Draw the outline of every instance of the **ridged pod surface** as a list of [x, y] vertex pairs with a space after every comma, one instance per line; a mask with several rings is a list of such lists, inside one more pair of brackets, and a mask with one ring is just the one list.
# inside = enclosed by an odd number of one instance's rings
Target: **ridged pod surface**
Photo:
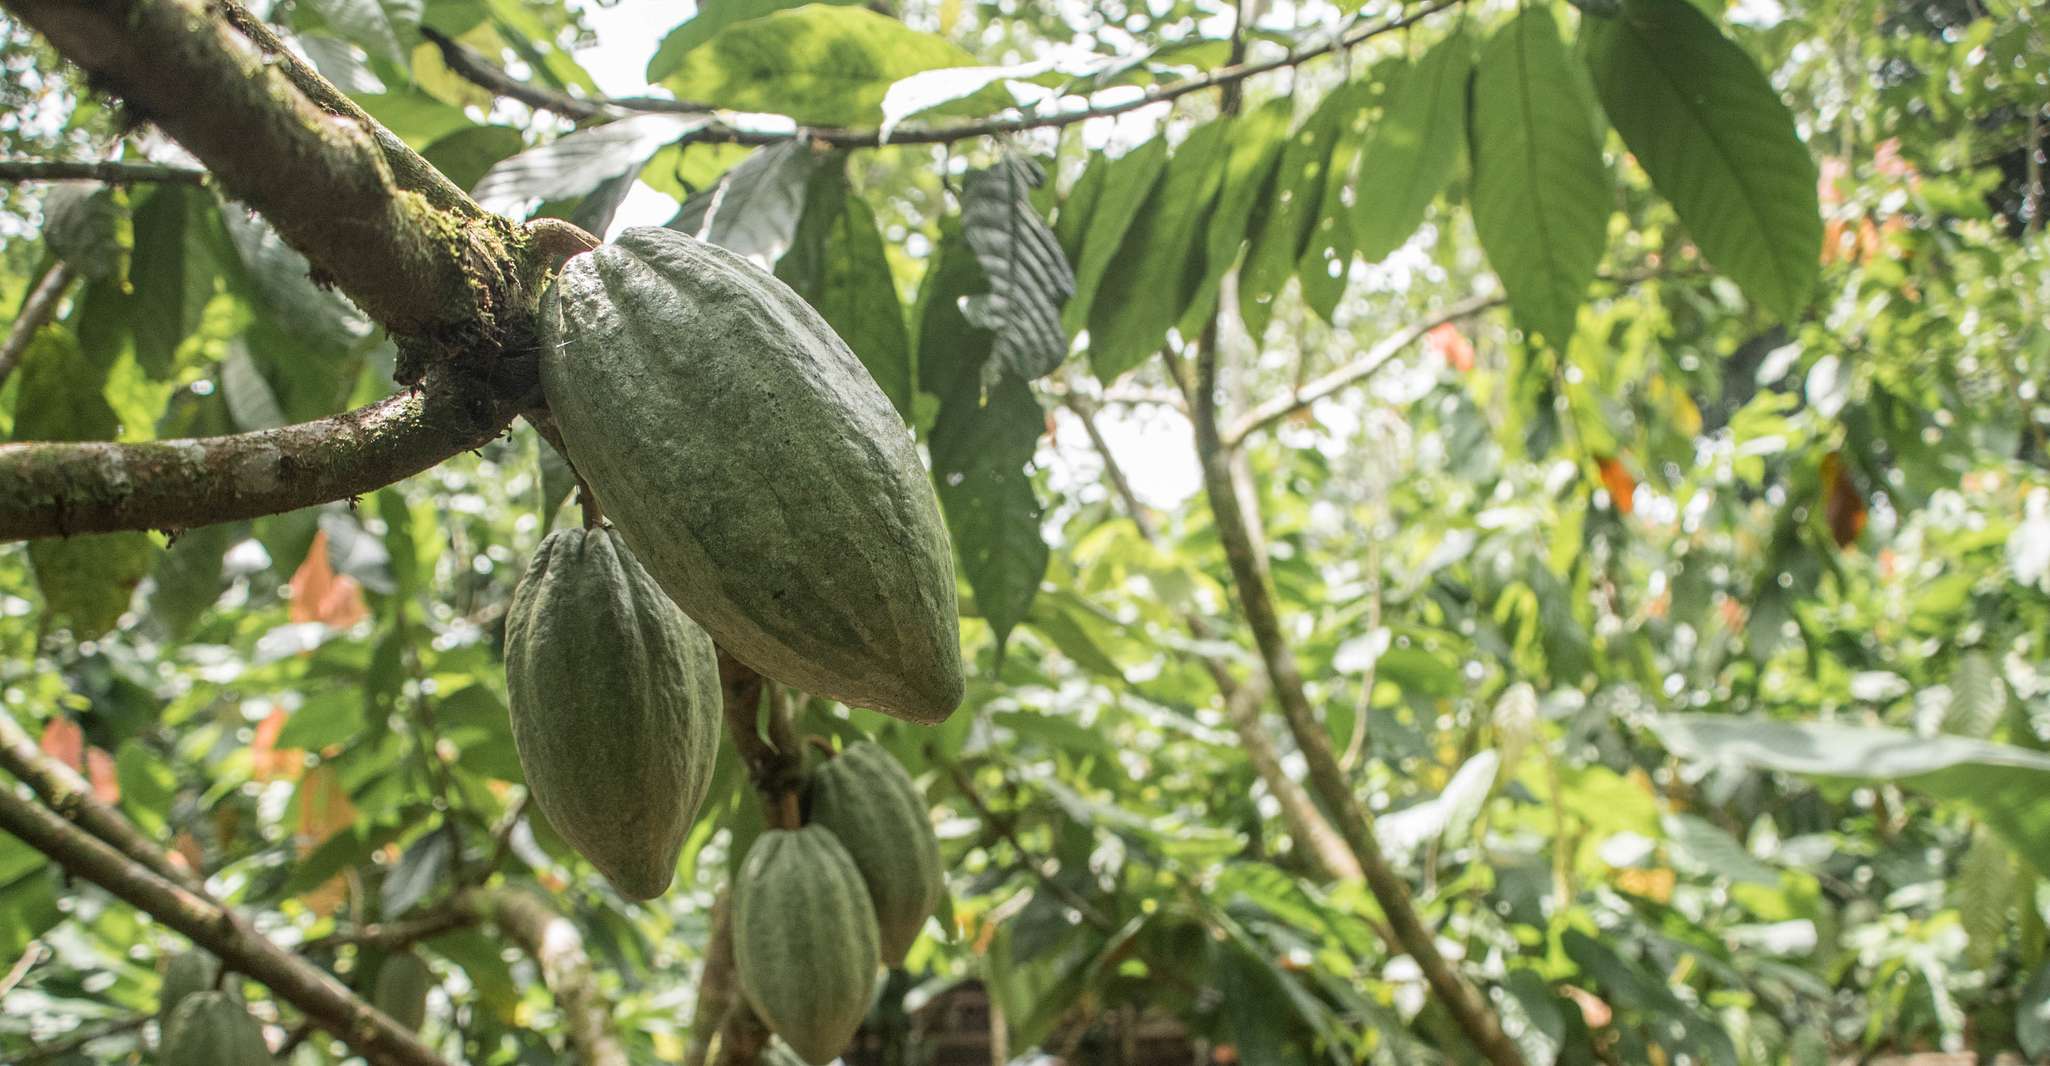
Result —
[[953, 559], [931, 484], [899, 416], [861, 363], [818, 313], [782, 282], [735, 254], [668, 229], [635, 227], [607, 246], [569, 260], [543, 298], [540, 373], [545, 395], [575, 466], [652, 575], [733, 656], [767, 676], [816, 694], [921, 723], [943, 721], [959, 704], [963, 691]]
[[203, 991], [185, 997], [173, 1011], [165, 1027], [158, 1059], [159, 1066], [271, 1066], [275, 1061], [263, 1036], [261, 1025], [229, 994], [217, 991]]
[[505, 655], [514, 739], [531, 795], [554, 828], [627, 896], [643, 900], [661, 894], [671, 883], [680, 851], [711, 781], [722, 706], [715, 651], [709, 637], [671, 602], [612, 530], [565, 529], [553, 533], [540, 544], [513, 595], [507, 622]]
[[869, 1008], [879, 963], [878, 935], [873, 909], [853, 860], [827, 829], [814, 825], [795, 830], [766, 830], [751, 846], [736, 881], [733, 933], [735, 965], [744, 995], [757, 1014], [797, 1055], [816, 1066], [829, 1062], [845, 1048]]
[[877, 916], [882, 962], [899, 966], [944, 893], [944, 872], [927, 805], [912, 779], [895, 758], [874, 742], [856, 742], [814, 772], [810, 785], [810, 823], [826, 828], [844, 846], [862, 876]]
[[426, 1016], [427, 998], [435, 983], [431, 969], [417, 954], [407, 951], [388, 956], [378, 967], [372, 991], [372, 1003], [401, 1026], [416, 1033], [423, 1027]]

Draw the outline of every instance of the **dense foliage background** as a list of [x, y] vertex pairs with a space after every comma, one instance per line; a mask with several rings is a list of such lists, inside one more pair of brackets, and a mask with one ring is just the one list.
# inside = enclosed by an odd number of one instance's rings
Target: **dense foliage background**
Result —
[[[1131, 1063], [1136, 1016], [1169, 1016], [1217, 1062], [1439, 1062], [1471, 1055], [1356, 873], [1280, 713], [1290, 695], [1248, 618], [1213, 475], [1224, 474], [1307, 704], [1418, 910], [1533, 1063], [1818, 1063], [1879, 1050], [2050, 1050], [2050, 244], [2043, 228], [2050, 19], [2025, 0], [1461, 3], [1334, 51], [1326, 43], [1399, 14], [1387, 5], [1046, 5], [917, 0], [878, 8], [724, 0], [662, 22], [644, 92], [746, 114], [603, 106], [585, 68], [596, 13], [550, 0], [296, 0], [265, 12], [327, 78], [491, 209], [608, 226], [667, 221], [770, 263], [848, 339], [927, 447], [964, 576], [969, 700], [931, 730], [799, 697], [797, 726], [819, 738], [879, 737], [920, 778], [951, 866], [949, 903], [874, 1008], [866, 1061], [932, 1062], [918, 1013], [967, 981], [987, 988], [996, 1055]], [[424, 1036], [453, 1062], [557, 1062], [569, 1028], [531, 958], [454, 907], [471, 885], [534, 885], [580, 933], [632, 1061], [683, 1061], [710, 1032], [695, 1007], [717, 894], [762, 817], [730, 750], [672, 892], [628, 905], [526, 810], [504, 704], [500, 621], [528, 552], [575, 508], [562, 462], [527, 429], [359, 500], [166, 535], [133, 531], [0, 547], [0, 693], [10, 720], [270, 936], [366, 993], [388, 948], [364, 929], [417, 918], [436, 983]], [[248, 431], [321, 416], [391, 392], [395, 348], [256, 217], [201, 183], [21, 184], [0, 191], [0, 308], [61, 272], [62, 298], [0, 386], [0, 429], [12, 440], [139, 440]], [[184, 939], [0, 835], [0, 1058], [40, 1062], [146, 1062], [162, 962]], [[9, 158], [193, 161], [70, 73], [34, 35], [0, 22], [0, 144]], [[920, 141], [1021, 102], [1027, 114], [1285, 58], [1271, 71], [1083, 123]], [[236, 982], [297, 1063], [347, 1056], [254, 982]], [[704, 144], [707, 127], [775, 135], [790, 124], [892, 131], [905, 143], [841, 150], [829, 138]], [[1199, 456], [1199, 352], [1217, 362], [1222, 418]], [[487, 90], [478, 62], [517, 82]]]

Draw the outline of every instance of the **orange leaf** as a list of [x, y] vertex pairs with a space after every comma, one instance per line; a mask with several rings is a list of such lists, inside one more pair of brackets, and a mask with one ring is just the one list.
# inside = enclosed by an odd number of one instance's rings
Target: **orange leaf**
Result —
[[76, 772], [83, 772], [83, 757], [84, 741], [82, 729], [67, 717], [60, 715], [50, 719], [46, 724], [40, 740], [40, 747], [43, 753], [64, 764]]
[[1859, 538], [1866, 525], [1868, 516], [1865, 500], [1842, 461], [1841, 453], [1833, 452], [1823, 458], [1821, 474], [1825, 496], [1825, 515], [1836, 543], [1840, 547], [1847, 547]]
[[204, 866], [204, 853], [198, 838], [189, 831], [180, 831], [174, 838], [170, 857], [176, 865], [191, 873], [198, 873]]
[[303, 763], [303, 752], [298, 749], [277, 749], [276, 741], [289, 717], [285, 709], [279, 707], [273, 709], [255, 729], [251, 745], [251, 773], [258, 782], [293, 777]]
[[1455, 371], [1465, 373], [1472, 371], [1476, 363], [1476, 353], [1474, 347], [1453, 323], [1447, 322], [1433, 328], [1426, 335], [1426, 344], [1429, 351], [1440, 358]]
[[121, 794], [115, 762], [108, 752], [96, 745], [86, 750], [85, 757], [86, 771], [94, 797], [102, 803], [111, 805], [119, 802]]
[[1611, 499], [1613, 508], [1623, 515], [1630, 515], [1634, 509], [1634, 491], [1637, 483], [1620, 460], [1614, 457], [1602, 457], [1597, 460], [1601, 480]]
[[293, 623], [319, 622], [337, 629], [349, 627], [368, 615], [360, 587], [353, 578], [335, 573], [329, 559], [327, 533], [323, 530], [316, 533], [306, 556], [290, 581], [291, 596], [290, 617]]
[[300, 850], [303, 855], [354, 824], [356, 812], [338, 775], [331, 764], [324, 763], [305, 773], [298, 786]]
[[1608, 1025], [1613, 1017], [1613, 1009], [1597, 995], [1573, 985], [1563, 985], [1562, 990], [1569, 999], [1573, 1000], [1580, 1011], [1584, 1022], [1591, 1029], [1598, 1029]]

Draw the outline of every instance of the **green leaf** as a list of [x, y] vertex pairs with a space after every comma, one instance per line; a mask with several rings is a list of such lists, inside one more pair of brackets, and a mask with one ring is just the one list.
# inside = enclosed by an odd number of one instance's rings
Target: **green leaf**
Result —
[[1453, 175], [1467, 134], [1467, 87], [1474, 70], [1474, 43], [1465, 30], [1456, 30], [1427, 53], [1406, 75], [1382, 118], [1373, 129], [1360, 157], [1351, 224], [1356, 250], [1369, 262], [1379, 262], [1405, 243], [1421, 223], [1431, 203]]
[[166, 835], [171, 805], [176, 793], [176, 777], [172, 770], [139, 741], [131, 740], [121, 744], [115, 756], [115, 768], [121, 796], [120, 807], [146, 833], [158, 838]]
[[156, 550], [147, 533], [121, 532], [32, 541], [28, 550], [39, 586], [51, 616], [67, 620], [74, 635], [81, 640], [94, 639], [112, 630], [128, 607], [136, 587], [151, 568]]
[[1064, 242], [1074, 240], [1070, 247], [1077, 248], [1075, 292], [1063, 309], [1063, 329], [1071, 335], [1087, 327], [1095, 295], [1122, 246], [1124, 238], [1152, 192], [1168, 161], [1168, 147], [1164, 138], [1154, 137], [1104, 166], [1101, 192], [1088, 216], [1078, 216], [1072, 239], [1067, 236], [1070, 225], [1065, 208], [1061, 220]]
[[901, 304], [874, 215], [868, 204], [849, 190], [843, 173], [835, 167], [818, 170], [791, 248], [777, 264], [776, 273], [815, 307], [858, 357], [904, 419], [910, 420], [914, 377], [910, 341]]
[[2023, 1051], [2031, 1060], [2040, 1060], [2050, 1055], [2050, 963], [2045, 963], [2034, 972], [2021, 994], [2017, 1008], [2016, 1027], [2017, 1039]]
[[1327, 171], [1337, 139], [1367, 98], [1369, 86], [1349, 81], [1328, 94], [1288, 141], [1274, 174], [1271, 189], [1264, 195], [1249, 227], [1254, 236], [1239, 277], [1240, 313], [1250, 335], [1260, 339], [1271, 317], [1276, 299], [1296, 270], [1323, 202]]
[[1232, 122], [1222, 118], [1195, 129], [1176, 150], [1161, 181], [1127, 233], [1089, 312], [1089, 353], [1093, 374], [1107, 384], [1156, 353], [1180, 318], [1204, 269], [1200, 256], [1204, 225], [1221, 184]]
[[1959, 865], [1955, 881], [1955, 902], [1967, 939], [1966, 959], [1972, 967], [1984, 971], [1992, 966], [2010, 927], [2009, 915], [2017, 897], [2017, 878], [2009, 847], [1994, 835], [1981, 829], [1974, 837]]
[[930, 439], [934, 479], [950, 532], [980, 613], [992, 628], [1000, 649], [1011, 628], [1028, 616], [1051, 556], [1040, 532], [1041, 509], [1028, 470], [1046, 419], [1027, 382], [1006, 375], [989, 391], [987, 403], [980, 402], [975, 376], [959, 382], [944, 400]]
[[189, 636], [193, 626], [218, 600], [225, 587], [222, 556], [247, 531], [241, 524], [222, 524], [181, 532], [159, 556], [152, 571], [153, 587], [148, 604], [150, 612], [176, 640]]
[[1354, 242], [1343, 196], [1365, 136], [1370, 87], [1363, 86], [1354, 96], [1350, 111], [1336, 115], [1337, 126], [1323, 171], [1321, 188], [1305, 181], [1297, 190], [1302, 196], [1316, 195], [1314, 203], [1306, 199], [1304, 205], [1314, 211], [1295, 270], [1306, 307], [1329, 323], [1348, 283]]
[[[808, 185], [814, 173], [823, 168], [819, 156], [803, 143], [787, 142], [760, 148], [720, 176], [717, 181], [687, 198], [667, 226], [770, 266], [782, 259], [806, 210]], [[831, 171], [844, 176], [844, 160], [837, 160]]]
[[[661, 82], [680, 68], [686, 56], [730, 25], [803, 5], [803, 0], [703, 0], [690, 18], [677, 26], [666, 35], [649, 61], [645, 75], [650, 83]], [[819, 0], [825, 3], [855, 3], [859, 0]]]
[[684, 57], [663, 83], [682, 98], [708, 102], [721, 108], [781, 114], [808, 125], [844, 126], [876, 121], [890, 84], [920, 71], [974, 65], [975, 59], [953, 43], [866, 8], [812, 4], [729, 25]]
[[1583, 73], [1570, 59], [1548, 8], [1534, 5], [1497, 32], [1484, 49], [1472, 90], [1473, 219], [1488, 260], [1502, 282], [1519, 322], [1561, 351], [1573, 333], [1576, 314], [1603, 253], [1613, 194]]
[[89, 362], [69, 332], [59, 327], [46, 327], [36, 333], [22, 357], [15, 406], [14, 439], [20, 441], [70, 441], [114, 439], [119, 429], [117, 416], [102, 394], [107, 371]]
[[136, 360], [152, 378], [162, 380], [172, 375], [176, 350], [199, 326], [201, 315], [214, 292], [217, 271], [204, 230], [213, 205], [202, 190], [165, 184], [150, 192], [134, 210], [134, 251], [130, 271], [134, 292], [130, 311]]
[[1816, 165], [1798, 135], [1793, 117], [1753, 59], [1688, 0], [1626, 0], [1619, 18], [1585, 20], [1586, 55], [1604, 110], [1660, 193], [1669, 200], [1705, 256], [1751, 298], [1785, 320], [1796, 320], [1811, 297], [1819, 272], [1822, 231]]
[[340, 37], [360, 45], [374, 57], [397, 63], [404, 63], [404, 55], [392, 20], [378, 0], [307, 0], [307, 6], [318, 14], [323, 22]]
[[2007, 713], [2007, 691], [1997, 663], [1989, 653], [1974, 650], [1961, 655], [1953, 668], [1948, 684], [1951, 699], [1944, 716], [1943, 732], [1983, 739], [1989, 737]]
[[435, 141], [422, 152], [423, 156], [460, 188], [471, 189], [496, 164], [520, 152], [525, 146], [519, 130], [506, 126], [472, 126], [446, 135]]
[[1214, 310], [1224, 277], [1238, 261], [1263, 195], [1268, 192], [1288, 138], [1294, 103], [1287, 98], [1274, 98], [1235, 119], [1218, 200], [1205, 228], [1204, 275], [1194, 288], [1194, 298], [1179, 323], [1184, 335], [1195, 333]]
[[494, 165], [475, 186], [472, 193], [481, 206], [500, 213], [518, 213], [533, 201], [562, 200], [585, 196], [612, 179], [630, 173], [637, 174], [660, 149], [709, 123], [710, 119], [702, 115], [637, 114], [605, 125], [579, 130], [530, 149]]
[[987, 282], [957, 219], [950, 215], [941, 217], [939, 239], [921, 286], [914, 311], [917, 377], [920, 390], [947, 400], [966, 387], [979, 388], [981, 371], [995, 342], [990, 331], [973, 325], [961, 311], [960, 301], [987, 288]]
[[132, 223], [126, 191], [97, 183], [66, 183], [57, 185], [46, 194], [43, 203], [43, 236], [54, 254], [88, 280], [110, 280], [125, 286], [132, 236]]
[[1882, 781], [1965, 806], [2004, 838], [2040, 875], [2050, 871], [2050, 806], [2036, 800], [2050, 785], [2050, 756], [2012, 746], [1952, 736], [1923, 736], [1903, 731], [1823, 723], [1792, 723], [1745, 717], [1667, 714], [1654, 717], [1649, 726], [1675, 755], [1714, 763], [1850, 781]]
[[1027, 381], [1052, 372], [1067, 356], [1069, 344], [1061, 323], [1061, 308], [1075, 291], [1075, 276], [1053, 233], [1029, 200], [1029, 191], [1043, 183], [1046, 176], [1035, 162], [1005, 157], [994, 166], [969, 174], [963, 186], [963, 231], [990, 284], [990, 292], [970, 298], [963, 309], [971, 323], [992, 330], [995, 340], [993, 355], [996, 366]]

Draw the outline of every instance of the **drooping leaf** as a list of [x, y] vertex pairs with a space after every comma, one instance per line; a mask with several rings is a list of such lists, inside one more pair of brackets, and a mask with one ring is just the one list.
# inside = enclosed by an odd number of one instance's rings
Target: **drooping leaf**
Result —
[[[1074, 247], [1079, 248], [1074, 294], [1063, 309], [1063, 329], [1071, 335], [1086, 328], [1095, 295], [1109, 269], [1113, 266], [1130, 226], [1147, 201], [1168, 160], [1168, 148], [1164, 138], [1154, 137], [1107, 164], [1102, 177], [1102, 190], [1087, 217], [1086, 231], [1078, 220]], [[1070, 225], [1065, 213], [1061, 221], [1064, 240]]]
[[2013, 746], [1953, 736], [1923, 736], [1897, 730], [1826, 723], [1795, 723], [1743, 717], [1665, 714], [1650, 720], [1651, 728], [1675, 755], [1709, 762], [1843, 780], [1878, 780], [1961, 804], [2001, 835], [2040, 875], [2050, 871], [2050, 809], [2033, 798], [2050, 786], [2050, 756]]
[[1331, 156], [1338, 137], [1366, 99], [1367, 85], [1349, 81], [1326, 95], [1286, 144], [1267, 191], [1261, 195], [1248, 231], [1254, 235], [1239, 276], [1240, 315], [1250, 335], [1261, 338], [1273, 313], [1274, 301], [1294, 275], [1322, 203]]
[[1430, 204], [1453, 175], [1466, 138], [1467, 86], [1475, 68], [1473, 39], [1463, 30], [1456, 30], [1428, 52], [1408, 73], [1360, 153], [1351, 223], [1356, 250], [1367, 262], [1378, 262], [1400, 247], [1419, 226]]
[[1127, 233], [1113, 263], [1107, 269], [1089, 314], [1089, 357], [1094, 375], [1108, 384], [1155, 353], [1179, 320], [1202, 275], [1201, 244], [1206, 222], [1221, 185], [1232, 121], [1220, 118], [1194, 130], [1175, 151], [1160, 182]]
[[988, 391], [987, 403], [979, 402], [973, 390], [960, 387], [944, 401], [930, 438], [935, 481], [949, 530], [979, 610], [1001, 645], [1012, 628], [1028, 616], [1051, 555], [1038, 527], [1042, 510], [1031, 481], [1029, 467], [1046, 419], [1028, 384], [1007, 375]]
[[968, 175], [963, 191], [963, 230], [990, 284], [990, 292], [970, 298], [964, 309], [971, 323], [994, 331], [994, 365], [1028, 381], [1053, 371], [1066, 358], [1069, 340], [1061, 324], [1061, 308], [1075, 291], [1075, 275], [1052, 232], [1028, 199], [1029, 190], [1044, 182], [1044, 172], [1032, 161], [1007, 157], [994, 166]]
[[404, 62], [397, 29], [385, 7], [377, 0], [308, 0], [308, 5], [337, 36], [360, 45], [373, 56], [396, 63]]
[[67, 620], [75, 636], [83, 641], [96, 638], [112, 630], [128, 607], [137, 586], [150, 569], [156, 549], [148, 535], [134, 531], [37, 540], [29, 544], [29, 557], [46, 604], [53, 617]]
[[1012, 66], [948, 67], [914, 73], [890, 85], [880, 104], [883, 117], [878, 129], [884, 141], [906, 119], [937, 110], [949, 114], [987, 114], [1011, 105], [1013, 96], [998, 87], [998, 83], [1037, 77], [1052, 69], [1052, 62], [1040, 61]]
[[1560, 351], [1573, 334], [1575, 316], [1603, 253], [1613, 197], [1584, 75], [1571, 60], [1548, 8], [1534, 5], [1496, 32], [1482, 52], [1472, 90], [1473, 220], [1489, 263], [1500, 277], [1518, 321]]
[[614, 216], [633, 188], [638, 177], [638, 170], [630, 170], [608, 179], [584, 197], [570, 213], [567, 219], [574, 225], [603, 239], [610, 228]]
[[592, 128], [579, 130], [515, 155], [493, 166], [474, 186], [472, 194], [485, 209], [512, 215], [536, 200], [564, 200], [584, 196], [622, 174], [637, 173], [659, 149], [708, 124], [706, 116], [645, 112]]
[[1260, 199], [1271, 188], [1274, 172], [1287, 145], [1294, 104], [1287, 97], [1268, 100], [1235, 120], [1217, 204], [1205, 228], [1204, 275], [1195, 285], [1193, 298], [1179, 325], [1184, 334], [1194, 333], [1214, 309], [1224, 277], [1239, 260], [1242, 247], [1248, 243], [1253, 218], [1261, 206]]
[[758, 149], [707, 187], [690, 195], [668, 226], [752, 259], [768, 269], [785, 256], [806, 207], [806, 189], [812, 175], [821, 165], [819, 157], [801, 142], [784, 142]]
[[245, 532], [238, 524], [219, 524], [182, 532], [159, 555], [152, 571], [153, 589], [148, 601], [149, 613], [176, 639], [185, 639], [203, 614], [217, 602], [226, 585], [222, 556]]
[[940, 219], [940, 235], [921, 285], [911, 319], [915, 327], [916, 371], [919, 390], [945, 400], [971, 385], [979, 388], [983, 365], [988, 361], [994, 342], [993, 333], [970, 322], [961, 309], [962, 302], [975, 293], [987, 290], [988, 283], [956, 217], [947, 214]]
[[279, 427], [287, 423], [287, 418], [274, 391], [245, 345], [238, 339], [230, 342], [230, 348], [221, 365], [221, 391], [230, 414], [238, 429], [246, 432]]
[[1323, 171], [1321, 187], [1307, 182], [1299, 190], [1302, 195], [1317, 197], [1304, 205], [1314, 211], [1295, 270], [1305, 305], [1319, 317], [1330, 323], [1349, 279], [1354, 244], [1343, 194], [1353, 174], [1358, 154], [1366, 138], [1371, 89], [1363, 86], [1353, 99], [1351, 110], [1335, 115], [1338, 124]]
[[916, 30], [897, 20], [862, 7], [813, 4], [731, 24], [685, 55], [662, 82], [681, 98], [708, 102], [722, 108], [785, 115], [798, 122], [813, 125], [855, 125], [879, 120], [883, 98], [892, 84], [920, 71], [974, 65], [974, 58], [944, 38]]
[[[686, 56], [730, 25], [803, 5], [807, 0], [705, 0], [698, 4], [693, 15], [670, 31], [658, 46], [646, 69], [646, 79], [652, 83], [661, 82], [679, 69]], [[859, 0], [816, 0], [821, 3], [855, 3]]]
[[94, 183], [67, 183], [54, 186], [45, 196], [43, 204], [43, 236], [52, 251], [83, 278], [126, 282], [132, 235], [132, 223], [126, 191], [115, 187]]
[[796, 234], [776, 267], [776, 274], [815, 307], [863, 363], [903, 418], [911, 418], [914, 372], [910, 340], [901, 303], [872, 210], [850, 190], [839, 168], [821, 168], [814, 176]]
[[369, 319], [340, 293], [317, 286], [312, 280], [308, 260], [286, 244], [267, 223], [238, 204], [223, 203], [220, 216], [237, 256], [241, 285], [255, 303], [279, 322], [288, 323], [302, 345], [309, 342], [333, 349], [353, 347], [372, 333], [373, 325]]
[[524, 149], [524, 142], [518, 130], [509, 126], [486, 126], [472, 126], [449, 134], [435, 141], [422, 152], [423, 156], [460, 188], [472, 188], [494, 166]]
[[131, 316], [136, 360], [152, 378], [162, 379], [170, 376], [177, 347], [198, 327], [202, 313], [213, 294], [217, 271], [204, 231], [213, 206], [201, 190], [172, 185], [157, 187], [141, 200], [134, 213], [134, 256], [129, 270], [134, 289]]
[[13, 440], [79, 441], [113, 439], [119, 428], [117, 416], [102, 394], [107, 371], [89, 362], [70, 333], [60, 327], [46, 327], [35, 334], [21, 360], [19, 390], [15, 400]]
[[1668, 199], [1705, 257], [1757, 302], [1788, 322], [1796, 319], [1811, 297], [1819, 270], [1822, 233], [1816, 165], [1798, 135], [1792, 115], [1756, 62], [1688, 0], [1626, 0], [1618, 17], [1586, 21], [1586, 57], [1604, 110], [1660, 193]]

